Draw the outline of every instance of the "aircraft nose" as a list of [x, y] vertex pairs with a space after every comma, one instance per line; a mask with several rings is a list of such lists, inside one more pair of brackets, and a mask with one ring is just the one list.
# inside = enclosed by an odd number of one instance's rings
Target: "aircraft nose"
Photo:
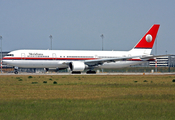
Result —
[[4, 59], [0, 60], [3, 62], [1, 63], [6, 63], [7, 65], [7, 60], [2, 60]]
[[1, 62], [4, 63], [4, 60], [2, 58]]

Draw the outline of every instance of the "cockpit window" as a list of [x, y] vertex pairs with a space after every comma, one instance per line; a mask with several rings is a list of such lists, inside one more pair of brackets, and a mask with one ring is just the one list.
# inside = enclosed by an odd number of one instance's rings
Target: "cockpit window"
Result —
[[14, 54], [7, 54], [7, 56], [12, 56], [13, 58]]

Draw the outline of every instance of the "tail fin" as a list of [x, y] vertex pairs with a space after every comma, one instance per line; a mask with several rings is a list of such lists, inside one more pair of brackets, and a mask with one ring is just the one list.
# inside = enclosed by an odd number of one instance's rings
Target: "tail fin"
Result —
[[152, 49], [152, 48], [154, 44], [154, 42], [156, 38], [158, 30], [160, 25], [158, 24], [154, 24], [150, 29], [143, 37], [136, 45], [134, 48], [139, 48], [148, 49]]
[[150, 55], [152, 50], [152, 48], [154, 44], [158, 31], [160, 25], [158, 24], [154, 24], [149, 30], [143, 37], [135, 46], [134, 48], [130, 50], [130, 54], [137, 55]]

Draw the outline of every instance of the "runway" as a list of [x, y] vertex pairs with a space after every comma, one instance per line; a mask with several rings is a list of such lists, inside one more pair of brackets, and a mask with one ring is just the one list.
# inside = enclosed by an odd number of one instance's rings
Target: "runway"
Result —
[[166, 73], [103, 73], [89, 74], [84, 73], [78, 74], [64, 73], [21, 73], [17, 74], [11, 73], [0, 73], [0, 75], [175, 75], [175, 72], [169, 72], [171, 73], [168, 72]]

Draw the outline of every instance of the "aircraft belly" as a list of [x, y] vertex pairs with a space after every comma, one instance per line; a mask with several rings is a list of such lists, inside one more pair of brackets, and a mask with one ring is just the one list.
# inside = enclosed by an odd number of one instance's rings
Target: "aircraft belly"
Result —
[[29, 60], [31, 61], [27, 60], [9, 60], [5, 61], [2, 61], [5, 63], [11, 66], [15, 66], [25, 68], [65, 68], [68, 66], [61, 63], [63, 62], [55, 61], [57, 60], [53, 61], [43, 60], [45, 61], [41, 60], [36, 60], [38, 61], [34, 60]]
[[112, 69], [116, 68], [129, 67], [129, 66], [143, 63], [145, 61], [118, 61], [114, 63], [105, 63], [101, 66], [97, 67], [100, 68], [105, 68], [107, 69], [114, 68]]

